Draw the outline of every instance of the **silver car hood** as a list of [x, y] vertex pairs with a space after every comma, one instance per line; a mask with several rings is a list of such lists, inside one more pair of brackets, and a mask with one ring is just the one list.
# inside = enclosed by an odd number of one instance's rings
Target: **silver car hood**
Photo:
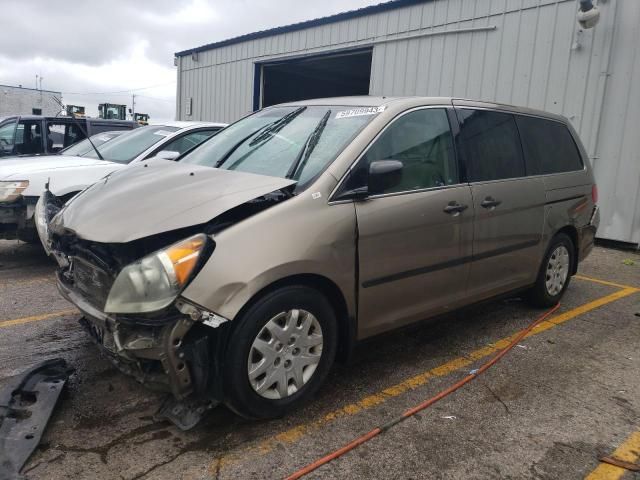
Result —
[[105, 243], [123, 243], [169, 231], [205, 223], [225, 212], [248, 201], [296, 183], [292, 180], [275, 177], [219, 169], [158, 159], [132, 165], [104, 178], [72, 199], [51, 222], [51, 229], [59, 231], [63, 229], [71, 230], [82, 239]]

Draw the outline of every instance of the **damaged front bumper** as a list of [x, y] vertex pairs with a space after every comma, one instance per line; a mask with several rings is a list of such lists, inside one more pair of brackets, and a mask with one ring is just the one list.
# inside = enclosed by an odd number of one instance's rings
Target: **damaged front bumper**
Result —
[[[168, 309], [165, 317], [151, 319], [143, 318], [139, 319], [105, 314], [90, 303], [83, 296], [67, 285], [58, 273], [58, 288], [61, 294], [81, 311], [83, 316], [80, 322], [94, 341], [118, 369], [150, 388], [171, 393], [175, 399], [182, 400], [192, 395], [210, 399], [218, 397], [216, 383], [217, 360], [214, 358], [219, 332], [203, 321], [203, 315], [198, 315], [198, 320], [193, 319], [201, 310], [188, 303], [193, 315], [187, 315], [176, 309]], [[178, 300], [177, 303], [183, 306], [186, 302]], [[218, 320], [227, 320], [220, 317], [216, 316]]]

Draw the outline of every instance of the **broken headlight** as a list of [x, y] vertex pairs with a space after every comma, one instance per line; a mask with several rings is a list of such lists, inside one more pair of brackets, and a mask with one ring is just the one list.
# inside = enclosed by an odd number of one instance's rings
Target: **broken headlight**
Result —
[[19, 180], [17, 181], [0, 181], [0, 202], [12, 202], [16, 200], [21, 196], [23, 191], [28, 187], [29, 181], [25, 180], [21, 181]]
[[105, 313], [144, 313], [156, 311], [166, 307], [172, 303], [191, 278], [193, 273], [207, 242], [207, 237], [203, 233], [188, 238], [147, 256], [125, 267], [118, 275], [109, 293], [105, 307]]

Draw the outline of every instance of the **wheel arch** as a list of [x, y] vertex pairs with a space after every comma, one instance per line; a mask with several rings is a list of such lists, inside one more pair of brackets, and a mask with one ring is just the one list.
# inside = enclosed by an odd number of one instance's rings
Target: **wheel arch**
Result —
[[338, 360], [344, 362], [348, 360], [355, 342], [356, 332], [356, 322], [354, 318], [350, 317], [346, 300], [342, 292], [335, 282], [324, 276], [317, 274], [295, 274], [277, 280], [267, 285], [253, 295], [240, 310], [236, 316], [239, 317], [257, 301], [265, 295], [280, 288], [288, 286], [303, 286], [311, 288], [319, 292], [326, 297], [335, 312], [337, 323], [338, 334], [337, 357]]
[[555, 232], [555, 234], [550, 238], [552, 239], [559, 234], [564, 234], [568, 236], [571, 240], [573, 244], [574, 248], [574, 258], [573, 264], [571, 267], [571, 275], [575, 275], [577, 273], [579, 253], [579, 241], [578, 232], [575, 226], [571, 225], [566, 225]]

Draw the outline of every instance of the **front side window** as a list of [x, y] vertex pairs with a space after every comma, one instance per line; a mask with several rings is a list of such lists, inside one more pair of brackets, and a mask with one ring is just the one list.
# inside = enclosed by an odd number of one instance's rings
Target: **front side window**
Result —
[[568, 128], [561, 123], [545, 119], [518, 115], [516, 119], [522, 142], [528, 173], [532, 175], [541, 174], [549, 174], [583, 170], [583, 165], [579, 151]]
[[362, 183], [366, 182], [366, 173], [371, 162], [382, 160], [397, 160], [403, 163], [401, 182], [381, 193], [389, 193], [409, 191], [455, 184], [459, 182], [452, 137], [446, 111], [445, 109], [422, 109], [405, 114], [392, 123], [371, 146], [357, 166], [357, 171], [354, 175], [361, 178]]
[[[125, 133], [97, 148], [104, 159], [120, 163], [128, 163], [152, 146], [162, 141], [168, 136], [180, 129], [176, 127], [162, 126], [149, 126], [147, 127], [140, 127]], [[84, 156], [90, 158], [98, 158], [95, 151], [91, 150]]]
[[525, 167], [517, 128], [513, 115], [501, 112], [467, 109], [456, 109], [461, 126], [460, 138], [460, 145], [466, 164], [469, 181], [474, 182], [513, 178], [525, 176]]
[[12, 153], [14, 145], [14, 136], [16, 129], [16, 122], [14, 121], [0, 125], [0, 154], [7, 154]]
[[224, 129], [201, 146], [185, 156], [183, 162], [218, 168], [292, 179], [297, 180], [299, 189], [303, 188], [330, 164], [346, 146], [378, 113], [378, 107], [356, 107], [335, 105], [330, 106], [273, 107], [263, 110], [243, 119]]

